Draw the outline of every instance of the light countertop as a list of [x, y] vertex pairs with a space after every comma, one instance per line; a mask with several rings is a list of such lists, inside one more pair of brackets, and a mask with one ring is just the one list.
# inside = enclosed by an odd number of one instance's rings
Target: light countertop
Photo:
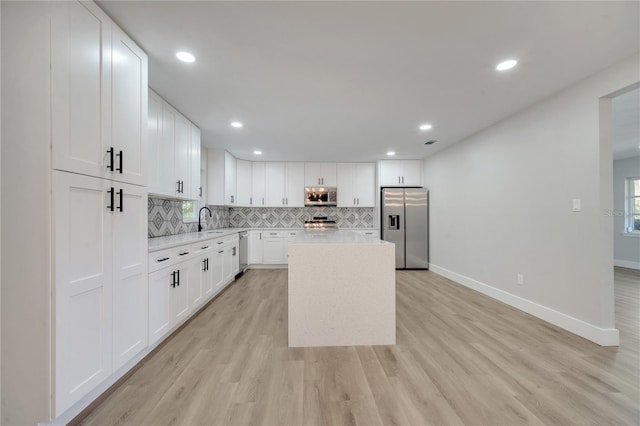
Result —
[[148, 241], [148, 251], [153, 252], [165, 249], [179, 246], [195, 242], [208, 240], [223, 237], [248, 230], [248, 228], [225, 228], [219, 229], [205, 231], [180, 234], [168, 236], [151, 238]]
[[299, 234], [290, 241], [289, 244], [341, 244], [345, 245], [360, 244], [375, 245], [392, 244], [376, 237], [364, 235], [350, 230], [306, 230]]

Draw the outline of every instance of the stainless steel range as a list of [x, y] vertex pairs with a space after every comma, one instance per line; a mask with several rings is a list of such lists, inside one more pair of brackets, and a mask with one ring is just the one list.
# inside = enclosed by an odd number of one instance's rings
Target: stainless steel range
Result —
[[306, 229], [338, 229], [336, 221], [325, 216], [314, 216], [313, 219], [305, 220], [304, 227]]

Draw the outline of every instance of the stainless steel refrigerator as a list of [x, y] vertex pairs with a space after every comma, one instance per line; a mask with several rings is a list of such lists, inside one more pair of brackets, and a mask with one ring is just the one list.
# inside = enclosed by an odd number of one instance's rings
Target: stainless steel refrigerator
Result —
[[381, 193], [381, 235], [383, 240], [395, 243], [396, 261], [396, 269], [428, 269], [428, 256], [429, 252], [428, 243], [428, 191], [423, 188], [382, 188]]

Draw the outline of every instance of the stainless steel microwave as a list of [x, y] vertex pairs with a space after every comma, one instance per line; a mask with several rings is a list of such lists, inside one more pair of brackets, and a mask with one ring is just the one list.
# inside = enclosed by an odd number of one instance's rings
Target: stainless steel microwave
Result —
[[337, 188], [333, 187], [305, 187], [305, 206], [337, 206]]

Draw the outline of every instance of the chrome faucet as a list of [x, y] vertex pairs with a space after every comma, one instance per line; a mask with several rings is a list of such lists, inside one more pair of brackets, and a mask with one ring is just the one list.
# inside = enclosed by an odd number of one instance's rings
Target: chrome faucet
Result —
[[201, 232], [203, 228], [201, 224], [201, 212], [206, 209], [209, 213], [210, 217], [212, 217], [212, 213], [210, 209], [206, 206], [205, 206], [201, 208], [200, 209], [198, 215], [198, 232]]

